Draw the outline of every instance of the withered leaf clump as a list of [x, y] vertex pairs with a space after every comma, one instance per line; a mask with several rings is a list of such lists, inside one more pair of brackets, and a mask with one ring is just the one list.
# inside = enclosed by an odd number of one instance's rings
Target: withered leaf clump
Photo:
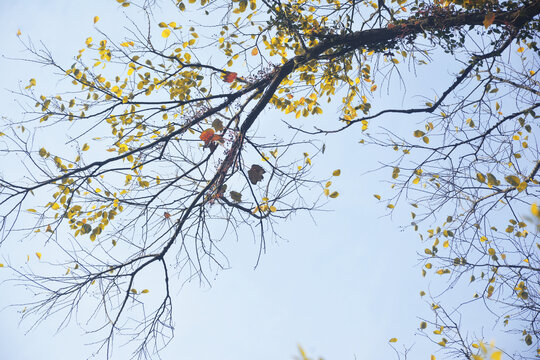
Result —
[[251, 183], [255, 185], [256, 184], [263, 179], [263, 175], [265, 171], [261, 166], [254, 164], [253, 164], [251, 168], [248, 172], [248, 176]]
[[237, 202], [241, 202], [242, 200], [242, 194], [238, 192], [235, 191], [231, 191], [230, 193], [230, 197], [231, 197], [233, 201]]

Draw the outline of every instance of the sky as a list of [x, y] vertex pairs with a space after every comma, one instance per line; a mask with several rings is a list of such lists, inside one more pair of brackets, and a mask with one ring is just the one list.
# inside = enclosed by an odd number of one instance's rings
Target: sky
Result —
[[[418, 293], [430, 287], [429, 281], [421, 277], [417, 251], [421, 250], [417, 235], [410, 230], [401, 230], [410, 220], [402, 215], [387, 217], [385, 207], [373, 198], [374, 193], [385, 194], [388, 190], [388, 174], [367, 173], [389, 158], [378, 149], [358, 146], [359, 137], [354, 135], [347, 137], [327, 137], [327, 152], [317, 165], [324, 171], [341, 168], [342, 175], [333, 181], [341, 196], [327, 204], [324, 211], [309, 216], [301, 214], [278, 226], [283, 239], [271, 242], [255, 270], [258, 246], [248, 235], [224, 245], [231, 267], [218, 273], [208, 286], [191, 281], [174, 294], [175, 337], [161, 355], [163, 359], [206, 360], [290, 359], [298, 355], [297, 344], [301, 344], [310, 356], [320, 356], [326, 359], [388, 359], [396, 358], [387, 341], [393, 337], [398, 338], [397, 348], [413, 346], [413, 358], [426, 359], [438, 349], [416, 335], [420, 316], [429, 316], [429, 309]], [[26, 101], [10, 92], [36, 77], [43, 92], [54, 93], [59, 85], [51, 70], [25, 61], [7, 59], [27, 57], [15, 33], [21, 29], [23, 39], [30, 39], [38, 47], [41, 41], [62, 64], [70, 64], [87, 37], [95, 35], [92, 18], [100, 16], [99, 28], [120, 38], [127, 24], [122, 9], [113, 1], [26, 0], [0, 2], [0, 115], [13, 119], [24, 117], [18, 101]], [[15, 360], [37, 359], [41, 360], [103, 358], [103, 353], [93, 356], [98, 347], [89, 343], [95, 340], [85, 327], [75, 321], [58, 332], [58, 319], [52, 316], [33, 329], [33, 323], [19, 322], [21, 306], [7, 307], [28, 296], [23, 287], [15, 287], [7, 269], [0, 269], [0, 309], [0, 359]], [[1, 245], [0, 254], [3, 261], [24, 258], [36, 245], [15, 241]], [[115, 348], [114, 359], [128, 358], [124, 346]], [[15, 171], [18, 164], [2, 164], [2, 172]], [[59, 134], [57, 139], [36, 139], [45, 142], [61, 142], [65, 139]], [[174, 15], [166, 14], [168, 21], [174, 21]]]

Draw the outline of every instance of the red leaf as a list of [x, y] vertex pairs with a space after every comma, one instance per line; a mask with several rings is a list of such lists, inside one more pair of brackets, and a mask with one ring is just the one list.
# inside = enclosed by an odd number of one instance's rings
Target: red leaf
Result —
[[206, 146], [213, 141], [215, 134], [214, 130], [211, 128], [208, 129], [203, 131], [200, 135], [200, 139], [204, 141], [205, 145]]
[[220, 135], [215, 134], [214, 129], [210, 128], [208, 129], [203, 131], [200, 135], [200, 139], [204, 141], [206, 147], [215, 142], [222, 142], [222, 136]]
[[223, 79], [225, 81], [223, 82], [231, 83], [236, 79], [237, 75], [237, 73], [235, 72], [227, 72]]

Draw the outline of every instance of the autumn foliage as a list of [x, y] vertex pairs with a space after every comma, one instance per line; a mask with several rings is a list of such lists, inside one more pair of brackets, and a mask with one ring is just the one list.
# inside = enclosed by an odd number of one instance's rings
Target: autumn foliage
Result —
[[[76, 321], [71, 313], [83, 302], [95, 307], [90, 322], [103, 338], [102, 348], [110, 358], [115, 335], [126, 335], [140, 358], [150, 358], [173, 338], [173, 306], [180, 284], [171, 278], [210, 280], [206, 273], [227, 268], [228, 258], [219, 246], [247, 229], [258, 244], [257, 264], [282, 221], [327, 207], [342, 197], [335, 182], [342, 172], [334, 168], [314, 170], [325, 155], [328, 136], [355, 141], [347, 156], [360, 168], [364, 156], [381, 156], [379, 173], [390, 183], [384, 187], [370, 176], [378, 210], [392, 219], [402, 219], [410, 237], [418, 237], [419, 275], [431, 279], [430, 289], [420, 289], [420, 298], [426, 300], [431, 317], [423, 317], [417, 330], [444, 358], [499, 358], [504, 351], [487, 345], [480, 327], [469, 331], [461, 327], [461, 311], [471, 304], [494, 318], [497, 329], [511, 332], [520, 346], [507, 351], [519, 359], [532, 358], [540, 352], [540, 247], [539, 230], [540, 159], [538, 110], [540, 106], [538, 37], [540, 2], [534, 0], [512, 1], [339, 1], [173, 0], [170, 18], [154, 21], [151, 8], [162, 1], [116, 1], [122, 7], [147, 12], [147, 24], [132, 22], [130, 31], [108, 34], [96, 30], [68, 66], [18, 35], [30, 58], [63, 78], [59, 93], [38, 94], [39, 77], [26, 77], [19, 95], [31, 101], [28, 122], [6, 121], [0, 134], [6, 161], [22, 161], [25, 166], [0, 172], [1, 242], [31, 241], [37, 244], [57, 244], [63, 257], [45, 263], [45, 251], [36, 252], [40, 272], [29, 271], [15, 270], [13, 275], [36, 293], [23, 316], [63, 314], [66, 322]], [[146, 273], [159, 267], [162, 277], [143, 290], [134, 287]], [[52, 130], [61, 135], [67, 129], [63, 152], [47, 137], [33, 134]], [[397, 335], [389, 334], [389, 344], [404, 358]], [[382, 286], [373, 293], [400, 297]], [[188, 19], [209, 19], [203, 26], [190, 25]], [[1, 269], [21, 269], [14, 263], [6, 263]], [[365, 145], [378, 149], [364, 154]]]

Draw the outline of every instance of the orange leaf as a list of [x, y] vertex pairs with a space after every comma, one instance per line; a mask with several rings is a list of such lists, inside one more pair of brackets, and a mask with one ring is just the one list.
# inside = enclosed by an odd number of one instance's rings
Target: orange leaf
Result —
[[237, 75], [237, 73], [235, 72], [227, 72], [223, 79], [224, 82], [231, 83], [236, 79]]
[[211, 128], [208, 129], [203, 131], [200, 135], [200, 139], [204, 141], [205, 145], [205, 146], [214, 141], [215, 133], [213, 129]]
[[255, 46], [251, 52], [251, 55], [256, 56], [258, 54], [258, 50]]
[[168, 219], [172, 216], [167, 212], [165, 212], [164, 215], [165, 218]]
[[490, 12], [485, 17], [484, 22], [483, 20], [483, 25], [484, 25], [486, 29], [494, 22], [495, 18], [495, 14]]

